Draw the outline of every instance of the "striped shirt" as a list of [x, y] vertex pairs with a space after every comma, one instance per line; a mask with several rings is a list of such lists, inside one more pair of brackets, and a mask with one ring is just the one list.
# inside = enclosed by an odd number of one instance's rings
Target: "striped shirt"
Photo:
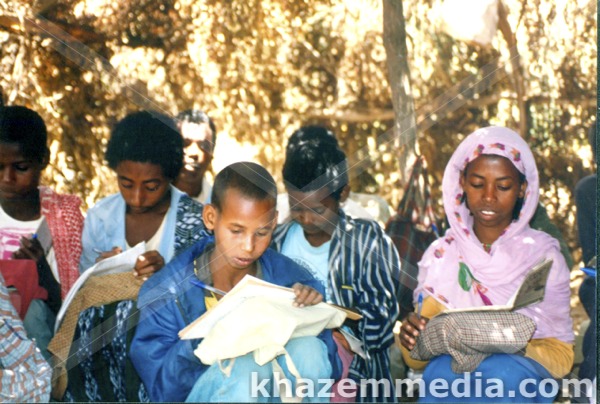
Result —
[[[399, 309], [396, 294], [399, 284], [400, 262], [398, 253], [391, 240], [375, 221], [350, 218], [340, 209], [340, 219], [332, 236], [329, 254], [329, 284], [333, 303], [347, 307], [358, 309], [364, 317], [358, 324], [358, 337], [362, 340], [367, 360], [355, 354], [348, 376], [359, 383], [363, 379], [389, 380], [392, 391], [394, 384], [390, 373], [388, 347], [393, 343], [393, 325], [399, 314]], [[377, 383], [378, 391], [371, 391], [374, 384], [367, 384], [367, 392], [358, 391], [356, 401], [395, 401], [395, 396], [383, 397], [383, 388]], [[280, 252], [290, 227], [294, 223], [290, 221], [279, 226], [273, 235], [273, 247]]]
[[9, 293], [4, 284], [4, 279], [0, 274], [0, 402], [48, 402], [50, 397], [52, 371], [33, 341], [28, 339], [22, 323], [10, 301]]

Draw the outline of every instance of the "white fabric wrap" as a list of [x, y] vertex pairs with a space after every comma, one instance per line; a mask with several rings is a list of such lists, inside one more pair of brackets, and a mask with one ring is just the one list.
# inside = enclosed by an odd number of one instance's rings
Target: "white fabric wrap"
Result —
[[292, 307], [292, 300], [274, 297], [257, 296], [245, 299], [243, 303], [227, 314], [215, 324], [193, 353], [205, 364], [211, 365], [217, 361], [238, 357], [253, 352], [256, 364], [263, 365], [279, 356], [286, 353], [285, 346], [290, 339], [305, 336], [316, 336], [325, 329], [338, 328], [344, 321], [347, 314], [323, 303], [302, 308]]

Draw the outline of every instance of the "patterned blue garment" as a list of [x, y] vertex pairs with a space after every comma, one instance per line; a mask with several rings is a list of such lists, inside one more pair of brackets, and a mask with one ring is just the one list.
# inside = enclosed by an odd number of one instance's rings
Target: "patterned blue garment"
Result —
[[27, 338], [22, 322], [10, 301], [9, 293], [4, 283], [4, 279], [0, 273], [0, 402], [48, 402], [50, 397], [52, 370], [45, 360], [33, 341]]
[[[89, 401], [94, 402], [149, 402], [148, 394], [129, 358], [128, 351], [139, 317], [139, 313], [134, 300], [124, 300], [98, 307], [92, 307], [80, 313], [69, 357], [77, 363], [68, 365], [68, 386], [63, 400], [73, 402]], [[202, 205], [185, 195], [181, 195], [178, 200], [174, 234], [174, 256], [176, 256], [208, 233], [202, 220]]]
[[[354, 219], [348, 216], [340, 209], [339, 213], [340, 219], [332, 236], [329, 254], [329, 287], [331, 291], [332, 303], [359, 310], [364, 317], [358, 324], [357, 337], [362, 340], [367, 356], [366, 360], [355, 354], [348, 376], [359, 383], [363, 379], [388, 380], [393, 390], [394, 384], [390, 372], [388, 348], [393, 344], [393, 325], [399, 315], [399, 310], [396, 292], [399, 286], [400, 262], [398, 253], [390, 238], [386, 235], [381, 227], [374, 221], [363, 219]], [[355, 400], [363, 402], [395, 401], [395, 394], [385, 397], [383, 388], [377, 383], [378, 391], [372, 391], [373, 383], [368, 383], [365, 391], [359, 391]], [[281, 225], [276, 229], [273, 239], [273, 247], [280, 252], [293, 222], [289, 221]]]

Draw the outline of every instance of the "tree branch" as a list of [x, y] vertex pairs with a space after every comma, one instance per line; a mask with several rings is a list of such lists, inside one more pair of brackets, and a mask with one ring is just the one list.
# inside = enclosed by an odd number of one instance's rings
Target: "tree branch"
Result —
[[94, 32], [79, 27], [75, 27], [58, 23], [50, 22], [36, 18], [26, 18], [22, 21], [16, 16], [4, 15], [0, 15], [0, 27], [12, 33], [19, 35], [30, 34], [39, 35], [45, 38], [54, 38], [66, 42], [72, 41], [68, 36], [64, 35], [65, 32], [73, 37], [77, 40], [85, 43], [96, 42], [104, 42], [107, 38]]

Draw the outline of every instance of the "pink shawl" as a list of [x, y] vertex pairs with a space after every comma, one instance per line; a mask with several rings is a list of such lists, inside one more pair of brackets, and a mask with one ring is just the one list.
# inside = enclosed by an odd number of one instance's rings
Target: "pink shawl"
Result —
[[[432, 244], [425, 253], [419, 265], [418, 285], [414, 293], [415, 302], [420, 293], [430, 295], [449, 308], [461, 308], [494, 304], [499, 305], [506, 304], [520, 285], [529, 269], [544, 258], [550, 258], [554, 260], [547, 284], [544, 301], [518, 311], [534, 319], [537, 327], [534, 338], [554, 337], [566, 342], [573, 342], [570, 306], [569, 270], [560, 251], [558, 242], [548, 234], [530, 228], [529, 223], [537, 207], [539, 192], [539, 181], [537, 168], [532, 154], [527, 144], [517, 133], [502, 127], [488, 127], [479, 129], [467, 137], [457, 148], [446, 167], [442, 183], [444, 208], [451, 227], [444, 236]], [[490, 253], [486, 252], [472, 230], [472, 217], [461, 199], [463, 192], [459, 182], [460, 175], [465, 166], [481, 154], [492, 154], [507, 157], [526, 178], [527, 188], [519, 218], [511, 223], [500, 237], [491, 247]]]
[[41, 203], [41, 213], [46, 217], [53, 241], [53, 246], [57, 262], [61, 286], [61, 297], [64, 298], [79, 276], [79, 262], [82, 249], [81, 242], [81, 237], [84, 219], [80, 209], [81, 200], [77, 196], [54, 193], [49, 187], [39, 187]]

